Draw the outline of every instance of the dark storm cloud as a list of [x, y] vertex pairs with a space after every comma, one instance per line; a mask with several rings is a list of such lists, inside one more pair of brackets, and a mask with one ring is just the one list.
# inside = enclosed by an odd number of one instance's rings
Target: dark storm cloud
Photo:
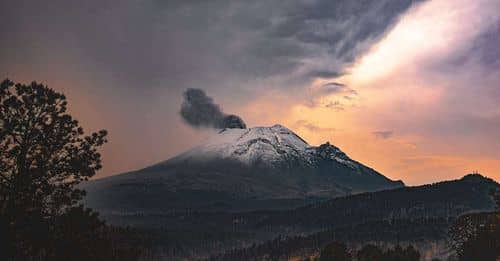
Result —
[[[312, 69], [304, 73], [304, 76], [321, 78], [334, 77], [341, 75], [344, 67], [361, 54], [379, 37], [393, 24], [397, 17], [416, 1], [393, 1], [389, 0], [381, 1], [340, 1], [319, 0], [299, 3], [293, 6], [270, 27], [268, 35], [272, 37], [284, 39], [294, 39], [298, 45], [309, 46], [314, 46], [313, 50], [324, 49], [328, 55], [335, 59], [334, 63], [321, 68]], [[315, 54], [311, 50], [308, 55]]]
[[349, 89], [346, 85], [338, 82], [328, 82], [321, 87], [324, 89], [329, 91], [327, 92], [340, 92], [344, 90]]
[[161, 74], [164, 66], [158, 66], [157, 58], [152, 47], [152, 39], [153, 31], [151, 15], [153, 11], [151, 4], [130, 0], [120, 1], [119, 5], [115, 1], [105, 0], [76, 1], [56, 0], [46, 2], [23, 0], [17, 1], [2, 1], [0, 8], [6, 22], [0, 24], [0, 33], [10, 41], [0, 41], [0, 52], [4, 63], [0, 63], [0, 72], [9, 72], [13, 69], [4, 67], [7, 63], [20, 64], [21, 59], [28, 67], [24, 69], [28, 72], [44, 72], [46, 79], [35, 79], [42, 81], [57, 76], [63, 78], [60, 73], [63, 69], [69, 72], [64, 76], [76, 81], [81, 81], [80, 77], [91, 79], [92, 83], [103, 89], [112, 90], [120, 90], [133, 88], [146, 90], [152, 86], [153, 80]]
[[473, 45], [462, 56], [465, 59], [469, 57], [474, 56], [478, 57], [481, 62], [484, 66], [489, 66], [492, 68], [498, 68], [500, 65], [500, 49], [499, 45], [500, 41], [500, 24], [495, 24], [489, 28], [475, 39]]
[[334, 71], [318, 70], [315, 70], [311, 71], [306, 75], [312, 78], [334, 78], [342, 75], [342, 73], [340, 72]]
[[200, 89], [195, 89], [189, 88], [184, 93], [184, 100], [181, 107], [180, 114], [185, 122], [191, 126], [197, 128], [214, 128], [218, 129], [229, 128], [238, 128], [245, 129], [246, 125], [240, 117], [235, 115], [227, 115], [223, 113], [219, 105], [214, 103], [212, 98], [206, 95], [204, 91]]
[[[412, 2], [408, 0], [354, 1], [307, 0], [273, 1], [217, 0], [211, 1], [177, 0], [123, 0], [118, 2], [110, 0], [53, 0], [49, 1], [18, 0], [14, 1], [0, 1], [3, 21], [0, 25], [0, 75], [28, 82], [35, 80], [45, 82], [55, 88], [64, 87], [67, 94], [81, 104], [74, 114], [87, 116], [97, 129], [105, 127], [115, 135], [115, 145], [109, 144], [111, 151], [117, 151], [114, 161], [107, 166], [121, 166], [124, 148], [134, 151], [144, 145], [142, 158], [150, 160], [151, 152], [158, 158], [189, 144], [189, 139], [178, 139], [187, 136], [185, 126], [174, 120], [166, 120], [161, 123], [151, 120], [157, 118], [177, 119], [181, 91], [192, 86], [203, 86], [206, 91], [217, 91], [231, 97], [231, 101], [238, 105], [248, 102], [271, 89], [286, 88], [288, 93], [294, 93], [302, 99], [306, 90], [298, 88], [308, 87], [315, 78], [335, 77], [345, 72], [345, 67], [380, 37]], [[142, 140], [130, 144], [130, 137], [138, 136], [146, 131], [154, 132], [147, 137], [152, 141], [146, 147]], [[171, 133], [165, 140], [164, 129]], [[92, 115], [89, 111], [99, 111]]]
[[[108, 0], [71, 1], [55, 0], [48, 4], [39, 1], [17, 0], [1, 3], [5, 22], [0, 25], [1, 33], [10, 40], [0, 42], [0, 52], [5, 63], [31, 59], [33, 70], [47, 70], [44, 64], [58, 65], [53, 61], [62, 55], [66, 59], [58, 64], [63, 67], [71, 66], [76, 71], [87, 73], [95, 78], [107, 78], [114, 86], [103, 84], [104, 88], [134, 88], [143, 91], [156, 88], [185, 88], [194, 84], [203, 84], [211, 89], [230, 81], [247, 81], [278, 76], [305, 83], [313, 78], [329, 78], [341, 75], [345, 66], [354, 60], [394, 22], [396, 18], [412, 4], [411, 0], [353, 1], [348, 0], [336, 1], [325, 0], [303, 1], [141, 1], [126, 0], [119, 3]], [[322, 61], [309, 63], [318, 59]]]
[[197, 63], [197, 70], [215, 72], [215, 75], [222, 75], [217, 80], [222, 81], [229, 77], [236, 78], [240, 81], [251, 81], [279, 76], [300, 83], [305, 83], [316, 78], [334, 78], [344, 74], [344, 69], [365, 51], [396, 21], [397, 17], [416, 1], [401, 1], [389, 0], [364, 2], [354, 1], [340, 1], [317, 0], [313, 1], [234, 1], [230, 2], [218, 1], [204, 4], [188, 2], [167, 12], [171, 18], [168, 25], [163, 25], [172, 32], [185, 31], [176, 35], [183, 47], [189, 47], [196, 43], [203, 43], [203, 47], [195, 46], [193, 56]]
[[[356, 98], [358, 94], [357, 91], [340, 82], [329, 82], [322, 85], [310, 88], [310, 94], [312, 98], [306, 105], [312, 107], [318, 106], [322, 102], [319, 102], [321, 97], [329, 96], [331, 95], [338, 99], [338, 98], [342, 98], [346, 100], [352, 100]], [[328, 103], [321, 105], [327, 108], [337, 111], [345, 111], [345, 104], [343, 104], [338, 100], [334, 101], [329, 101]]]

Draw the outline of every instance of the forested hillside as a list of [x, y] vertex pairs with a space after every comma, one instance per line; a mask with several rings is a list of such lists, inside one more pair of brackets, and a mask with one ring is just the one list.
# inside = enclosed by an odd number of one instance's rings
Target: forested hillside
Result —
[[368, 241], [395, 242], [440, 242], [445, 238], [447, 229], [457, 217], [465, 213], [492, 210], [495, 204], [489, 196], [490, 189], [499, 187], [497, 182], [474, 173], [459, 180], [441, 182], [435, 184], [354, 195], [291, 210], [277, 211], [260, 211], [237, 213], [188, 211], [154, 215], [137, 214], [108, 216], [108, 220], [118, 225], [130, 225], [147, 230], [156, 235], [159, 249], [168, 257], [195, 257], [200, 258], [219, 254], [232, 249], [244, 249], [234, 253], [259, 253], [274, 249], [276, 255], [281, 256], [301, 252], [316, 251], [323, 243], [333, 239], [343, 240], [355, 244]]

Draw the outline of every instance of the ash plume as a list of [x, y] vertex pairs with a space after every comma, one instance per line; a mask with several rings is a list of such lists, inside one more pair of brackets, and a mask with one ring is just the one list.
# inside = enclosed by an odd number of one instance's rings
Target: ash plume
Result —
[[215, 103], [211, 97], [207, 96], [205, 92], [201, 89], [189, 88], [183, 93], [184, 100], [181, 106], [180, 115], [186, 123], [195, 128], [213, 128], [217, 129], [230, 128], [236, 128], [245, 129], [246, 125], [243, 120], [239, 116], [231, 114], [225, 114], [221, 109], [219, 105]]

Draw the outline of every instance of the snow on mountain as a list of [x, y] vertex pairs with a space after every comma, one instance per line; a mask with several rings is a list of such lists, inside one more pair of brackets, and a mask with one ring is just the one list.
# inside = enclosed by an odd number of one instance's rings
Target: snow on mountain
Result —
[[137, 210], [146, 211], [160, 211], [189, 208], [212, 210], [216, 209], [247, 210], [263, 208], [276, 208], [283, 207], [283, 200], [294, 206], [307, 202], [309, 199], [330, 198], [356, 193], [394, 188], [404, 186], [401, 181], [393, 181], [374, 170], [350, 158], [338, 148], [328, 142], [319, 146], [312, 146], [292, 131], [281, 125], [275, 125], [271, 127], [257, 127], [246, 129], [224, 129], [201, 144], [173, 158], [139, 170], [90, 182], [84, 186], [88, 192], [87, 203], [97, 209], [129, 212]]
[[303, 139], [289, 129], [281, 125], [277, 124], [271, 127], [257, 127], [246, 129], [223, 129], [218, 134], [211, 137], [207, 141], [179, 156], [178, 159], [193, 159], [208, 160], [216, 158], [223, 159], [232, 159], [250, 165], [258, 162], [271, 165], [277, 162], [289, 161], [290, 159], [300, 160], [304, 163], [311, 163], [314, 157], [328, 158], [351, 167], [355, 167], [354, 162], [349, 158], [338, 148], [328, 143], [324, 144], [319, 147], [311, 146]]
[[235, 159], [247, 164], [251, 164], [259, 160], [266, 162], [270, 162], [282, 160], [286, 156], [294, 156], [298, 157], [303, 156], [306, 150], [309, 146], [305, 141], [288, 129], [280, 125], [275, 125], [271, 127], [257, 127], [246, 129], [223, 129], [216, 135], [210, 138], [204, 143], [194, 148], [183, 155], [183, 157], [210, 158], [214, 157]]

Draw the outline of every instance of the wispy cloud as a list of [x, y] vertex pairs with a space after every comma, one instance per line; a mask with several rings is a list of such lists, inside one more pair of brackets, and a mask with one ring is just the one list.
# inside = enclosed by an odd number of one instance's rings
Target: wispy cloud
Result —
[[377, 138], [384, 139], [386, 139], [390, 138], [394, 135], [393, 131], [375, 131], [371, 133]]
[[345, 109], [345, 107], [338, 101], [332, 101], [328, 103], [324, 106], [327, 108], [338, 111], [344, 111]]
[[326, 127], [322, 127], [320, 126], [305, 120], [298, 120], [300, 121], [296, 121], [294, 125], [295, 128], [303, 128], [309, 130], [307, 131], [316, 132], [332, 132], [336, 130], [335, 128]]

